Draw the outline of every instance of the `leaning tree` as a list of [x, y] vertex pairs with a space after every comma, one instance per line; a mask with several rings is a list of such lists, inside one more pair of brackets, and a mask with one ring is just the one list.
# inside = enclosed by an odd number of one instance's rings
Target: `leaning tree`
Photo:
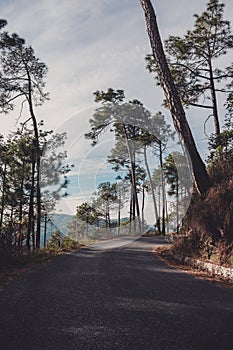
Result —
[[187, 120], [181, 100], [179, 96], [178, 91], [171, 73], [164, 51], [157, 23], [155, 12], [150, 0], [140, 0], [143, 9], [145, 14], [147, 29], [154, 58], [160, 82], [164, 91], [167, 102], [173, 119], [174, 125], [178, 134], [186, 155], [191, 162], [193, 176], [196, 186], [200, 193], [204, 193], [211, 187], [211, 182], [204, 164], [196, 147], [194, 139]]
[[[218, 93], [228, 94], [231, 90], [233, 74], [233, 65], [221, 69], [218, 64], [218, 59], [225, 55], [233, 45], [233, 37], [230, 26], [230, 22], [223, 19], [224, 5], [217, 0], [209, 0], [205, 10], [201, 15], [194, 15], [195, 21], [193, 29], [187, 31], [184, 37], [175, 36], [171, 36], [165, 42], [165, 47], [168, 54], [169, 67], [179, 92], [183, 105], [187, 107], [192, 106], [203, 108], [210, 112], [208, 119], [213, 116], [216, 136], [220, 133], [220, 126], [218, 106]], [[156, 67], [154, 63], [153, 55], [147, 55], [147, 68], [156, 74]]]

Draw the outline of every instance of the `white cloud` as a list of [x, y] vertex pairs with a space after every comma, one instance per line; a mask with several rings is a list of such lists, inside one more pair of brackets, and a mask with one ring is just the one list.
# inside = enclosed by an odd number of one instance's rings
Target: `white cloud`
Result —
[[[69, 157], [82, 159], [91, 151], [88, 143], [83, 141], [83, 136], [88, 128], [88, 121], [94, 109], [93, 104], [93, 92], [98, 89], [104, 90], [109, 87], [125, 89], [127, 99], [138, 98], [149, 108], [155, 110], [160, 110], [163, 94], [155, 85], [154, 79], [145, 69], [144, 55], [150, 52], [148, 37], [146, 31], [144, 15], [139, 1], [125, 0], [43, 0], [39, 1], [21, 0], [2, 1], [0, 3], [1, 16], [8, 20], [7, 30], [16, 32], [27, 40], [33, 47], [38, 57], [48, 65], [49, 69], [46, 88], [52, 99], [36, 110], [38, 117], [45, 120], [46, 128], [61, 131], [67, 130], [68, 134], [67, 146], [70, 152]], [[169, 34], [176, 35], [182, 35], [187, 29], [192, 27], [194, 13], [200, 13], [204, 10], [207, 0], [153, 0], [158, 18], [160, 29], [163, 39], [167, 38]], [[201, 129], [206, 112], [197, 112], [189, 111], [188, 116], [198, 144], [203, 148], [203, 133]], [[15, 126], [15, 116], [1, 117], [1, 131], [5, 133]], [[85, 158], [85, 170], [95, 172], [101, 164], [96, 157], [96, 163], [93, 156], [92, 163]], [[226, 5], [225, 16], [230, 19], [233, 12], [233, 0], [225, 0]], [[104, 157], [104, 153], [99, 147], [100, 155]]]

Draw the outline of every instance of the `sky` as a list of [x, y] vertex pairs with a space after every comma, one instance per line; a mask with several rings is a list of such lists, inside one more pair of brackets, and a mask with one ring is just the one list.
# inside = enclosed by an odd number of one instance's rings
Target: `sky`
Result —
[[[46, 80], [46, 90], [50, 95], [50, 100], [36, 110], [38, 120], [43, 119], [47, 130], [52, 129], [56, 132], [66, 131], [68, 139], [66, 144], [70, 161], [78, 160], [74, 171], [88, 174], [93, 173], [94, 179], [106, 163], [103, 156], [111, 149], [111, 137], [106, 134], [95, 154], [90, 157], [93, 151], [88, 143], [84, 139], [84, 133], [88, 131], [89, 119], [92, 115], [95, 108], [93, 92], [97, 90], [105, 90], [111, 87], [115, 89], [124, 89], [127, 99], [132, 99], [136, 98], [142, 101], [146, 107], [152, 111], [162, 110], [161, 105], [163, 97], [162, 91], [156, 87], [154, 79], [145, 69], [145, 55], [150, 52], [148, 37], [146, 32], [144, 15], [139, 0], [4, 0], [0, 0], [0, 16], [8, 21], [8, 25], [6, 29], [10, 32], [16, 32], [26, 39], [27, 44], [32, 45], [36, 54], [48, 67], [48, 72]], [[162, 39], [167, 39], [169, 35], [183, 35], [187, 29], [192, 28], [194, 13], [201, 13], [205, 8], [207, 0], [153, 0]], [[203, 131], [203, 120], [206, 116], [205, 111], [191, 111], [187, 115], [198, 146], [202, 154], [206, 154], [206, 143]], [[16, 127], [16, 115], [0, 116], [1, 132], [5, 134]], [[225, 0], [225, 18], [231, 20], [233, 12], [233, 0]], [[74, 211], [75, 205], [75, 198], [72, 205], [68, 205], [69, 209], [63, 207], [63, 211]], [[166, 110], [167, 120], [170, 121], [169, 112]], [[21, 119], [26, 118], [26, 110]]]

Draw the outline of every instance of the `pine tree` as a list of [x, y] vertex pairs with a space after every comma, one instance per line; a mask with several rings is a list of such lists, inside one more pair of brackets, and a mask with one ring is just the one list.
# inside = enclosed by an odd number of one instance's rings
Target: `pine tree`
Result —
[[[218, 0], [209, 0], [205, 11], [200, 15], [195, 15], [195, 21], [193, 30], [188, 30], [184, 37], [170, 36], [165, 45], [169, 58], [171, 72], [176, 84], [181, 99], [184, 106], [194, 106], [209, 109], [214, 119], [215, 134], [220, 134], [220, 127], [217, 98], [217, 94], [221, 92], [227, 93], [230, 88], [230, 77], [233, 78], [233, 67], [231, 66], [221, 69], [216, 66], [217, 59], [227, 53], [229, 49], [233, 47], [233, 35], [232, 35], [229, 21], [223, 19], [224, 4], [220, 4]], [[156, 72], [156, 68], [152, 55], [147, 55], [148, 70]], [[229, 82], [225, 86], [222, 84], [225, 80]]]
[[180, 98], [169, 68], [164, 52], [158, 28], [154, 10], [150, 0], [140, 0], [143, 9], [145, 14], [148, 33], [152, 49], [153, 55], [155, 61], [160, 82], [163, 88], [170, 111], [173, 119], [174, 125], [178, 134], [188, 161], [191, 160], [193, 176], [196, 186], [200, 193], [204, 193], [211, 187], [211, 182], [203, 162], [198, 152], [188, 123], [186, 117]]
[[40, 248], [41, 196], [40, 176], [41, 166], [41, 152], [39, 140], [39, 132], [38, 123], [35, 112], [35, 106], [41, 104], [48, 98], [48, 94], [43, 92], [43, 89], [45, 85], [44, 79], [47, 72], [47, 68], [45, 64], [39, 61], [39, 59], [35, 56], [34, 51], [31, 47], [26, 46], [25, 41], [16, 34], [9, 35], [6, 31], [0, 34], [1, 66], [0, 84], [2, 93], [1, 95], [0, 106], [3, 112], [8, 112], [14, 108], [14, 102], [17, 100], [21, 101], [23, 107], [26, 100], [29, 110], [29, 119], [31, 119], [33, 124], [34, 136], [35, 169], [36, 174], [34, 186], [37, 197], [37, 218], [36, 247]]

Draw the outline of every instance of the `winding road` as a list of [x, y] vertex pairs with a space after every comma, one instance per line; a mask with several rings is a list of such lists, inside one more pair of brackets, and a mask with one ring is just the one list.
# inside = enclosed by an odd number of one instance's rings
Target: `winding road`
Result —
[[179, 270], [167, 266], [152, 253], [153, 247], [165, 243], [159, 238], [142, 238], [135, 240], [121, 238], [116, 240], [100, 243], [86, 247], [75, 252], [59, 256], [51, 260], [35, 266], [14, 280], [0, 292], [0, 350], [76, 350], [114, 349], [145, 350], [182, 349], [210, 350], [233, 349], [233, 290], [217, 286], [210, 282], [198, 279]]

